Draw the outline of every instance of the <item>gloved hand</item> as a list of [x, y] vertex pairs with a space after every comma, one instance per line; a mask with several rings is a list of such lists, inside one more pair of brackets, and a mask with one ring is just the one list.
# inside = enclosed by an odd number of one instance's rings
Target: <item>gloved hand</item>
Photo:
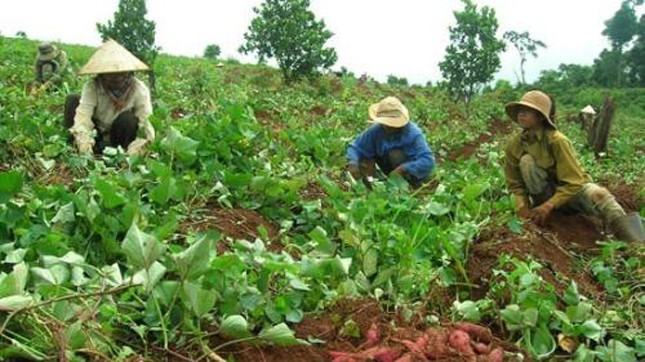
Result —
[[127, 154], [132, 156], [135, 155], [142, 155], [145, 151], [145, 147], [148, 142], [146, 139], [140, 138], [138, 138], [129, 144], [127, 151]]
[[550, 201], [548, 201], [537, 207], [530, 210], [530, 219], [534, 221], [538, 224], [543, 224], [556, 206]]

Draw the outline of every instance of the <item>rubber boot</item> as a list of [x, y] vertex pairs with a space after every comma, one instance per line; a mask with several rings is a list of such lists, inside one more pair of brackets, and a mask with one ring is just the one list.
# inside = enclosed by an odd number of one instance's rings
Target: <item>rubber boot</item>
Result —
[[643, 229], [641, 218], [639, 214], [635, 212], [632, 212], [613, 221], [612, 225], [612, 229], [620, 239], [630, 242], [645, 242], [645, 232]]

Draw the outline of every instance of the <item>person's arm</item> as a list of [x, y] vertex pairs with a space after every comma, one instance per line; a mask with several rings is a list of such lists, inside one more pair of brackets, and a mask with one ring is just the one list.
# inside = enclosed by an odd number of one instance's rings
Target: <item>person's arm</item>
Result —
[[406, 173], [413, 176], [418, 180], [423, 180], [431, 173], [434, 167], [434, 157], [423, 135], [420, 133], [414, 137], [413, 141], [409, 146], [409, 150], [406, 150], [406, 155], [410, 156], [410, 160], [398, 166]]
[[505, 150], [504, 170], [506, 186], [515, 197], [516, 209], [521, 212], [521, 216], [524, 216], [529, 206], [527, 189], [521, 176], [519, 165], [519, 159], [514, 151], [515, 145], [513, 140], [510, 141]]
[[74, 124], [70, 131], [74, 137], [76, 145], [80, 153], [92, 153], [93, 146], [95, 142], [92, 133], [94, 126], [92, 119], [97, 103], [97, 95], [94, 81], [86, 83], [83, 89], [79, 105], [77, 108], [74, 120]]
[[372, 160], [376, 158], [376, 154], [375, 143], [378, 136], [377, 134], [379, 130], [377, 125], [373, 125], [363, 132], [348, 146], [346, 155], [349, 164], [357, 167], [362, 160]]
[[584, 172], [580, 164], [569, 140], [565, 137], [554, 140], [552, 147], [552, 152], [556, 162], [556, 173], [558, 184], [554, 194], [549, 201], [557, 208], [565, 204], [581, 191], [584, 184], [589, 181]]
[[127, 153], [133, 155], [140, 154], [145, 146], [153, 142], [155, 138], [155, 132], [154, 128], [149, 120], [149, 118], [152, 113], [152, 107], [150, 94], [146, 86], [141, 83], [138, 86], [133, 112], [138, 120], [139, 129], [143, 129], [144, 138], [137, 137], [128, 147]]

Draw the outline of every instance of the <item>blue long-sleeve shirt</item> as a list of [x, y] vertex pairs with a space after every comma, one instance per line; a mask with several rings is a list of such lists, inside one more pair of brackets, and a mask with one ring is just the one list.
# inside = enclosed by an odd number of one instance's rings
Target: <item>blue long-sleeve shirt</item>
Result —
[[430, 174], [434, 167], [434, 156], [426, 141], [425, 137], [422, 132], [416, 124], [409, 122], [400, 132], [392, 133], [387, 133], [382, 125], [378, 124], [374, 124], [362, 133], [348, 146], [347, 153], [347, 158], [350, 164], [358, 165], [360, 161], [367, 160], [374, 160], [386, 158], [390, 151], [397, 149], [403, 150], [408, 160], [401, 165], [406, 173], [413, 176], [419, 180], [423, 180]]

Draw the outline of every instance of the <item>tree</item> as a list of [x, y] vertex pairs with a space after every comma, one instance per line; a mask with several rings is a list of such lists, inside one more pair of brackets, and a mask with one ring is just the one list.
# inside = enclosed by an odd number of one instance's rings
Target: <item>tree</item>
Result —
[[608, 37], [614, 50], [622, 51], [624, 46], [637, 34], [639, 26], [635, 7], [643, 4], [643, 0], [626, 0], [621, 4], [621, 8], [614, 14], [614, 16], [605, 22], [605, 28], [601, 34]]
[[220, 49], [219, 45], [213, 44], [211, 44], [206, 46], [203, 57], [209, 59], [217, 59], [221, 53], [221, 49]]
[[528, 55], [530, 55], [537, 59], [537, 48], [540, 47], [546, 48], [546, 46], [543, 42], [539, 40], [535, 40], [531, 38], [528, 32], [519, 33], [515, 31], [509, 31], [504, 33], [503, 38], [509, 41], [515, 48], [518, 52], [520, 56], [521, 83], [526, 84], [524, 68], [524, 65], [527, 59]]
[[273, 58], [277, 63], [283, 74], [284, 79], [288, 83], [305, 76], [311, 78], [319, 74], [319, 68], [327, 69], [334, 65], [337, 59], [336, 50], [324, 46], [326, 42], [333, 34], [325, 28], [324, 20], [317, 21], [314, 14], [309, 10], [310, 0], [267, 0], [258, 8], [254, 7], [254, 11], [257, 15], [252, 21], [247, 33], [244, 34], [245, 42], [238, 50], [243, 54], [256, 53], [260, 62]]
[[485, 6], [478, 11], [477, 6], [470, 0], [462, 0], [465, 6], [464, 11], [455, 11], [454, 14], [457, 24], [449, 28], [451, 44], [446, 48], [446, 56], [439, 66], [443, 76], [447, 81], [448, 88], [453, 95], [465, 101], [467, 109], [472, 98], [484, 84], [492, 80], [495, 73], [500, 67], [500, 54], [505, 48], [505, 43], [495, 37], [498, 25], [494, 9]]
[[629, 82], [630, 85], [636, 87], [645, 87], [645, 14], [643, 14], [640, 19], [639, 24], [638, 36], [631, 50], [626, 53], [627, 58], [627, 62], [629, 66], [628, 72]]
[[97, 29], [104, 41], [110, 37], [122, 45], [138, 58], [148, 65], [152, 70], [148, 72], [149, 78], [149, 82], [153, 95], [155, 92], [155, 78], [153, 67], [156, 58], [160, 49], [155, 44], [156, 26], [155, 22], [146, 19], [147, 11], [145, 0], [119, 0], [118, 10], [114, 14], [114, 19], [109, 21], [105, 24], [96, 23]]
[[408, 80], [404, 77], [398, 77], [394, 75], [388, 75], [387, 80], [387, 84], [390, 85], [408, 86], [409, 85]]
[[625, 68], [625, 58], [620, 50], [612, 50], [604, 49], [599, 56], [599, 57], [594, 60], [593, 71], [593, 79], [599, 86], [612, 88], [624, 86], [625, 74], [624, 70]]

